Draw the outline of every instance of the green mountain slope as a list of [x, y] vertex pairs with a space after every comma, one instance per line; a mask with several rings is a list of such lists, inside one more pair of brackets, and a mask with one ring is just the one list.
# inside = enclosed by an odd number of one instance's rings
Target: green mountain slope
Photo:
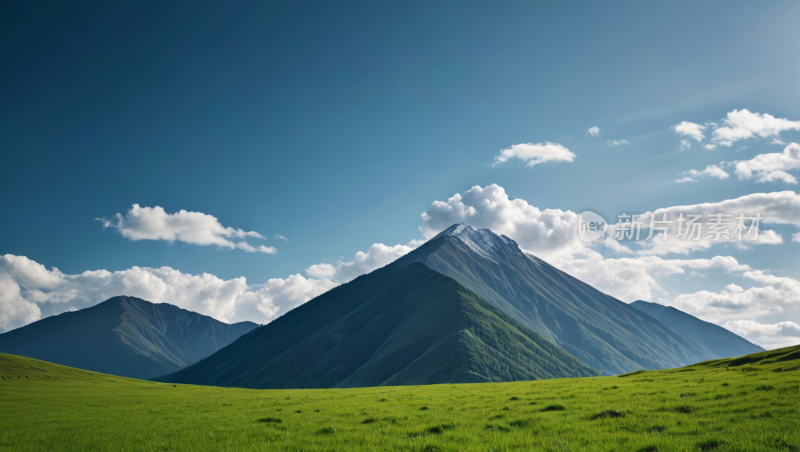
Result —
[[226, 348], [190, 367], [156, 379], [163, 382], [259, 388], [313, 388], [502, 381], [599, 375], [596, 371], [449, 278], [421, 264], [412, 264], [401, 267], [386, 267], [336, 288], [289, 312], [272, 322], [247, 334]]
[[137, 298], [121, 296], [112, 298], [93, 307], [46, 318], [15, 330], [0, 335], [0, 352], [27, 356], [69, 366], [116, 375], [137, 378], [149, 378], [186, 367], [226, 346], [243, 334], [258, 326], [250, 321], [231, 325], [167, 304], [154, 304]]
[[764, 351], [764, 349], [729, 331], [717, 325], [710, 323], [671, 307], [664, 306], [656, 303], [639, 300], [629, 304], [653, 317], [674, 331], [698, 343], [717, 358], [724, 358], [735, 357]]
[[560, 346], [587, 364], [608, 374], [617, 374], [644, 368], [654, 369], [683, 366], [715, 357], [697, 343], [678, 334], [651, 317], [621, 301], [605, 294], [521, 250], [514, 241], [504, 236], [499, 236], [486, 229], [477, 230], [465, 224], [453, 226], [389, 266], [398, 267], [419, 262], [454, 279], [514, 318]]

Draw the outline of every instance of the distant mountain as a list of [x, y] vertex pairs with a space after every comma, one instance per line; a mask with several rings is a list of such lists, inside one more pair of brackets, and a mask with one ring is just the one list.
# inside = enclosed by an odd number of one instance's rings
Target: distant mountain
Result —
[[157, 381], [255, 388], [316, 388], [526, 380], [546, 378], [591, 376], [600, 374], [559, 347], [520, 323], [451, 278], [435, 271], [420, 263], [412, 263], [402, 266], [388, 266], [333, 289], [244, 336], [229, 346], [194, 365], [169, 375], [158, 377]]
[[116, 375], [137, 378], [148, 378], [179, 370], [219, 350], [259, 325], [251, 322], [243, 322], [230, 325], [200, 314], [185, 310], [166, 303], [154, 304], [134, 297], [120, 296], [108, 300], [90, 308], [49, 317], [0, 335], [0, 352], [31, 357], [59, 364]]
[[533, 256], [522, 251], [515, 242], [507, 237], [498, 235], [487, 229], [477, 230], [465, 224], [452, 226], [412, 252], [392, 263], [389, 267], [398, 267], [419, 262], [438, 272], [451, 277], [521, 323], [547, 338], [587, 364], [608, 374], [618, 374], [640, 369], [654, 369], [683, 366], [715, 357], [697, 343], [678, 334], [649, 315], [576, 279]]
[[712, 323], [706, 322], [672, 307], [664, 306], [656, 303], [639, 300], [632, 303], [630, 305], [648, 314], [679, 334], [698, 343], [717, 358], [726, 358], [737, 357], [749, 354], [763, 352], [764, 349], [725, 329]]

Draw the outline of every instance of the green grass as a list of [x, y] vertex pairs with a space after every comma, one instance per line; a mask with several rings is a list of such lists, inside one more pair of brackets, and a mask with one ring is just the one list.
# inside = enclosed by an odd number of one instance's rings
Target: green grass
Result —
[[755, 359], [717, 360], [682, 369], [639, 372], [622, 377], [602, 377], [501, 383], [301, 390], [253, 390], [166, 384], [110, 376], [11, 355], [0, 356], [0, 450], [231, 451], [390, 451], [614, 451], [797, 451], [800, 444], [800, 359], [780, 359], [800, 352], [800, 347], [751, 355]]

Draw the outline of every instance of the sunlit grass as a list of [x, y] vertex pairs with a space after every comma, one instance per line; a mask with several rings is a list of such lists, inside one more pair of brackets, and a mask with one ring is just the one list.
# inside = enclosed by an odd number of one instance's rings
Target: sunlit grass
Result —
[[567, 451], [747, 451], [798, 450], [800, 443], [800, 360], [727, 367], [730, 360], [674, 370], [638, 372], [624, 376], [500, 383], [310, 390], [252, 390], [166, 384], [128, 379], [63, 367], [23, 357], [0, 355], [0, 450], [136, 450], [151, 451], [188, 450], [387, 451], [499, 451], [522, 450]]

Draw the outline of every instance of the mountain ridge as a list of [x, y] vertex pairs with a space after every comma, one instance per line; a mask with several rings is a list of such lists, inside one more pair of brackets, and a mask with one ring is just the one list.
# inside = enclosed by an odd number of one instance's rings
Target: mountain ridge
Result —
[[[297, 388], [396, 385], [492, 381], [599, 375], [599, 371], [593, 369], [504, 313], [448, 277], [418, 263], [400, 268], [384, 267], [331, 290], [243, 337], [225, 349], [185, 369], [155, 379], [165, 382], [260, 388]], [[297, 331], [309, 331], [309, 336], [300, 335]]]
[[243, 334], [259, 326], [251, 321], [229, 325], [206, 316], [165, 303], [155, 304], [135, 297], [117, 296], [89, 308], [48, 317], [0, 335], [0, 352], [22, 355], [79, 368], [134, 378], [149, 378], [179, 369], [196, 362], [229, 344]]
[[389, 265], [402, 266], [414, 262], [420, 262], [441, 273], [452, 277], [465, 286], [530, 328], [546, 337], [586, 363], [610, 375], [628, 372], [644, 368], [651, 369], [681, 366], [714, 358], [711, 354], [697, 343], [678, 334], [651, 317], [567, 274], [536, 257], [521, 250], [514, 240], [485, 229], [475, 229], [462, 222], [446, 229], [424, 244]]
[[752, 343], [720, 326], [707, 322], [673, 307], [665, 306], [657, 303], [638, 300], [631, 303], [630, 305], [646, 313], [661, 322], [674, 331], [698, 343], [719, 359], [736, 357], [766, 351], [761, 347]]

